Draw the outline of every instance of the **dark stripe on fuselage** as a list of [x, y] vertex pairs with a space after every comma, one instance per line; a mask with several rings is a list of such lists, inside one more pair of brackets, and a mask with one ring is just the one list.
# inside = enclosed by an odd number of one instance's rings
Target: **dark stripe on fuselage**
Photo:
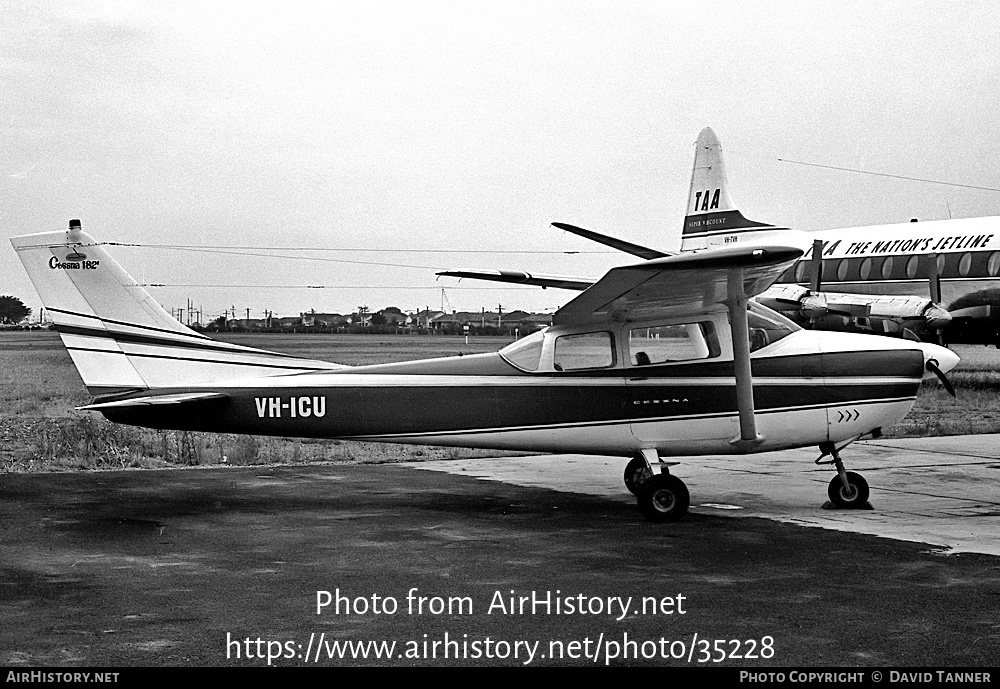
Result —
[[[566, 426], [705, 416], [737, 414], [735, 387], [690, 385], [636, 386], [545, 386], [491, 385], [406, 387], [398, 385], [375, 386], [368, 386], [276, 388], [218, 388], [231, 399], [222, 402], [210, 413], [182, 404], [173, 407], [112, 409], [104, 412], [110, 420], [158, 428], [311, 437], [330, 437], [448, 433], [473, 430]], [[835, 406], [878, 399], [915, 397], [920, 380], [907, 383], [819, 386], [807, 385], [757, 385], [754, 390], [755, 406], [760, 412], [797, 407]]]
[[[202, 350], [232, 354], [241, 354], [267, 356], [278, 358], [295, 359], [294, 356], [274, 352], [259, 350], [249, 350], [228, 346], [207, 338], [190, 341], [133, 333], [126, 333], [79, 326], [74, 326], [63, 324], [54, 324], [54, 329], [61, 333], [106, 339], [137, 344]], [[119, 323], [124, 326], [137, 327], [126, 323]], [[176, 333], [183, 337], [183, 334]]]
[[179, 331], [149, 326], [127, 322], [108, 319], [95, 315], [69, 311], [56, 308], [48, 308], [49, 312], [54, 312], [82, 318], [87, 318], [100, 321], [103, 324], [111, 324], [120, 325], [133, 328], [169, 334], [179, 336], [211, 341], [207, 336], [192, 332], [188, 333]]
[[228, 365], [233, 366], [262, 368], [311, 373], [325, 369], [318, 369], [301, 365], [287, 364], [289, 365], [259, 363], [247, 361], [238, 361], [233, 359], [221, 360], [151, 354], [129, 353], [117, 351], [66, 346], [67, 350], [126, 356], [131, 357], [160, 359], [198, 363]]

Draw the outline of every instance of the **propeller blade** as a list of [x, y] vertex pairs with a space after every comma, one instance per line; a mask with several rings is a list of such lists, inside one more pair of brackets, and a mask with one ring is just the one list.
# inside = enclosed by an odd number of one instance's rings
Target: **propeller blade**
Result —
[[821, 288], [822, 276], [823, 244], [823, 240], [814, 240], [811, 259], [810, 260], [810, 289], [814, 292], [819, 292]]
[[928, 276], [931, 300], [936, 304], [942, 303], [941, 294], [941, 288], [940, 273], [938, 267], [938, 255], [934, 253], [928, 255]]
[[955, 310], [950, 312], [952, 319], [988, 319], [991, 315], [991, 309], [990, 305], [979, 305]]
[[954, 387], [940, 368], [938, 361], [932, 358], [926, 362], [926, 369], [935, 374], [950, 395], [957, 398], [957, 395]]

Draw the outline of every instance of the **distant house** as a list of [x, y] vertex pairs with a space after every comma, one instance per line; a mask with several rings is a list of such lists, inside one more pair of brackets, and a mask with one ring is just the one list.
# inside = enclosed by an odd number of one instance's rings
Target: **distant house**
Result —
[[271, 320], [272, 327], [282, 328], [293, 328], [302, 326], [302, 317], [301, 316], [272, 317]]
[[423, 328], [434, 328], [439, 326], [434, 324], [447, 315], [444, 311], [426, 309], [410, 315], [411, 323], [414, 327]]
[[332, 313], [304, 312], [300, 314], [298, 325], [305, 327], [326, 328], [335, 328], [349, 323], [349, 318], [340, 314]]
[[541, 328], [551, 326], [553, 321], [553, 314], [533, 313], [525, 317], [521, 322], [525, 325], [540, 329]]
[[392, 308], [378, 311], [378, 314], [385, 318], [385, 325], [397, 327], [400, 326], [404, 326], [408, 324], [409, 317], [400, 311]]
[[231, 319], [227, 321], [227, 327], [231, 329], [246, 330], [260, 330], [267, 327], [267, 319], [242, 318], [244, 319]]
[[545, 314], [530, 314], [524, 311], [517, 310], [509, 313], [501, 313], [487, 311], [471, 312], [458, 311], [451, 314], [443, 313], [430, 319], [430, 328], [455, 332], [465, 331], [467, 326], [471, 332], [481, 331], [494, 332], [498, 329], [504, 332], [511, 330], [519, 330], [524, 334], [552, 324], [552, 316]]

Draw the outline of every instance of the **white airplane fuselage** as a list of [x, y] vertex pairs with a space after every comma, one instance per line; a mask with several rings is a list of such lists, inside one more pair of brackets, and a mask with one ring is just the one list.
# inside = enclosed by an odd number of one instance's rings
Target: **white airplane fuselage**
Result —
[[[518, 368], [501, 353], [437, 359], [173, 387], [113, 396], [116, 401], [153, 394], [173, 395], [210, 390], [221, 397], [172, 412], [170, 406], [100, 408], [111, 421], [157, 428], [302, 437], [335, 438], [533, 451], [626, 455], [652, 447], [665, 456], [738, 453], [739, 423], [730, 340], [721, 338], [717, 357], [700, 361], [634, 366], [627, 330], [642, 326], [631, 323], [609, 332], [611, 366], [560, 372], [554, 365], [558, 338], [580, 334], [581, 328], [554, 327], [542, 334], [536, 370]], [[950, 369], [958, 357], [934, 345], [862, 335], [797, 330], [753, 353], [755, 413], [763, 441], [754, 452], [846, 441], [900, 421], [912, 407], [929, 358], [937, 358]], [[167, 356], [139, 360], [148, 370], [139, 372], [155, 378], [155, 368], [175, 366], [177, 361]], [[724, 312], [713, 315], [719, 333], [729, 331]]]
[[[930, 296], [927, 263], [934, 254], [942, 290], [942, 304], [947, 305], [969, 293], [990, 288], [1000, 288], [1000, 216], [934, 221], [827, 230], [809, 233], [810, 238], [824, 241], [822, 283], [826, 290], [870, 294], [889, 294]], [[811, 247], [806, 256], [778, 280], [778, 284], [791, 283], [808, 284]]]

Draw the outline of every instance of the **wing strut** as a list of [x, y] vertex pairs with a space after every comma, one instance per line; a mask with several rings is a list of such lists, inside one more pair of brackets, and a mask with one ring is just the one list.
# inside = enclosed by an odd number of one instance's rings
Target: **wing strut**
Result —
[[748, 313], [747, 308], [749, 299], [743, 287], [744, 268], [736, 268], [729, 271], [728, 289], [729, 295], [727, 302], [733, 345], [737, 406], [740, 424], [740, 435], [729, 442], [742, 452], [748, 452], [763, 442], [764, 438], [756, 429], [749, 341]]

